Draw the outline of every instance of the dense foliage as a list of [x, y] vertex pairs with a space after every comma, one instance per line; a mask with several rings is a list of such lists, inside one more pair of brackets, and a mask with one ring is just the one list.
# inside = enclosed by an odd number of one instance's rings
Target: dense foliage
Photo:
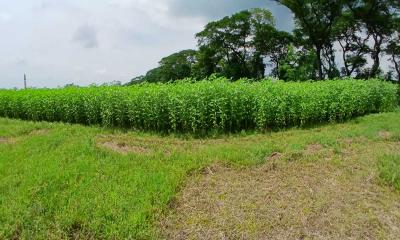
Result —
[[[178, 66], [184, 67], [186, 71], [175, 71], [182, 73], [180, 79], [187, 77], [202, 79], [214, 74], [233, 80], [237, 80], [244, 77], [261, 79], [268, 75], [287, 81], [305, 81], [311, 79], [335, 79], [341, 77], [346, 78], [351, 77], [360, 79], [381, 78], [400, 82], [400, 44], [399, 40], [400, 24], [400, 8], [397, 0], [273, 0], [288, 9], [293, 13], [295, 24], [293, 31], [289, 32], [282, 31], [276, 28], [274, 17], [268, 9], [251, 9], [242, 11], [207, 24], [202, 31], [195, 35], [198, 42], [198, 51], [188, 50], [168, 56], [167, 65], [164, 58], [160, 63], [159, 67], [149, 71], [145, 76], [140, 77], [141, 81], [156, 82], [162, 82], [180, 80], [167, 69], [174, 69]], [[384, 61], [389, 61], [390, 69], [385, 73], [382, 67]], [[139, 78], [134, 78], [131, 83], [136, 83]], [[185, 53], [190, 53], [191, 57], [187, 58]]]
[[188, 80], [177, 83], [165, 84], [143, 84], [130, 87], [101, 87], [52, 89], [6, 90], [0, 90], [0, 116], [41, 121], [57, 121], [86, 124], [98, 124], [109, 127], [119, 127], [168, 132], [183, 132], [202, 133], [210, 131], [227, 132], [233, 132], [248, 129], [264, 130], [269, 128], [294, 126], [331, 121], [340, 121], [368, 113], [391, 110], [396, 104], [396, 85], [376, 80], [365, 81], [357, 80], [334, 80], [317, 82], [289, 83], [268, 81], [254, 82], [244, 80], [232, 83], [224, 79], [208, 79], [210, 80], [193, 83]]
[[127, 84], [130, 85], [137, 84], [143, 82], [167, 82], [184, 79], [193, 76], [193, 66], [196, 61], [196, 50], [184, 50], [182, 51], [163, 58], [159, 63], [160, 66], [147, 72], [145, 76], [140, 76], [133, 79]]

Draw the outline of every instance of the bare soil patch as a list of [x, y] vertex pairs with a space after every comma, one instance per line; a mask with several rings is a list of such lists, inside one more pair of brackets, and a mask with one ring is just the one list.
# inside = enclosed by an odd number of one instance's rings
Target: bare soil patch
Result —
[[283, 154], [279, 152], [275, 152], [273, 153], [268, 157], [265, 159], [268, 161], [276, 161], [282, 158]]
[[105, 148], [109, 150], [123, 154], [135, 153], [136, 154], [148, 154], [155, 153], [159, 152], [163, 154], [170, 155], [173, 151], [178, 150], [185, 150], [188, 146], [185, 141], [176, 140], [174, 139], [162, 139], [154, 137], [147, 137], [124, 135], [101, 135], [96, 138], [97, 144], [100, 148]]
[[314, 154], [319, 152], [324, 149], [324, 146], [320, 144], [316, 143], [317, 144], [312, 144], [308, 145], [306, 151], [305, 150], [306, 154]]
[[[371, 147], [367, 144], [362, 148], [353, 148], [351, 142], [347, 142], [351, 156], [344, 158], [339, 154], [332, 157], [342, 162], [340, 166], [329, 161], [301, 161], [307, 157], [306, 153], [297, 161], [283, 163], [278, 159], [279, 154], [273, 154], [267, 158], [274, 162], [274, 171], [265, 171], [272, 165], [267, 161], [265, 166], [242, 169], [237, 169], [219, 165], [211, 167], [211, 174], [201, 174], [191, 178], [172, 205], [173, 209], [159, 223], [162, 237], [166, 239], [397, 239], [400, 234], [400, 194], [380, 183], [376, 172], [369, 167], [375, 160], [370, 157], [379, 152], [382, 146]], [[306, 152], [315, 152], [322, 151], [321, 146], [313, 145], [307, 147]], [[395, 145], [387, 147], [395, 149]]]
[[104, 142], [100, 144], [100, 146], [109, 150], [117, 152], [122, 154], [135, 153], [140, 154], [149, 153], [150, 151], [150, 150], [143, 147], [132, 145], [127, 145], [126, 143], [120, 142]]
[[39, 136], [45, 135], [49, 134], [51, 130], [49, 129], [37, 129], [35, 130], [34, 130], [29, 133], [30, 135]]
[[392, 136], [392, 134], [390, 132], [386, 131], [382, 131], [384, 130], [380, 131], [379, 131], [378, 135], [381, 139], [385, 140], [389, 140]]
[[97, 144], [100, 148], [105, 148], [117, 152], [124, 154], [133, 153], [160, 153], [170, 155], [174, 152], [190, 151], [191, 152], [196, 151], [200, 151], [209, 147], [217, 145], [225, 144], [229, 141], [226, 139], [193, 139], [187, 140], [175, 138], [167, 138], [134, 136], [128, 135], [99, 135], [96, 140]]
[[0, 137], [0, 144], [9, 144], [14, 142], [14, 140], [10, 138], [2, 137]]

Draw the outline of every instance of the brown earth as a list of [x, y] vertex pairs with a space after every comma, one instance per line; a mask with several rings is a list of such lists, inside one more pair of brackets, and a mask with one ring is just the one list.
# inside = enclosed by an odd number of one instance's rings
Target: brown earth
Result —
[[131, 145], [127, 145], [126, 143], [118, 142], [104, 142], [98, 145], [109, 150], [117, 152], [122, 154], [135, 153], [139, 154], [148, 153], [149, 151], [149, 150], [143, 147]]
[[376, 164], [376, 158], [384, 151], [398, 151], [399, 143], [384, 143], [374, 144], [363, 138], [341, 140], [342, 151], [333, 151], [318, 143], [307, 146], [302, 153], [275, 153], [266, 157], [266, 165], [249, 168], [236, 168], [216, 164], [192, 177], [171, 205], [171, 209], [159, 223], [163, 239], [399, 239], [400, 233], [400, 195], [391, 188], [382, 184], [377, 175], [377, 171], [372, 171], [371, 164]]
[[0, 137], [0, 144], [7, 144], [12, 142], [12, 139], [3, 137]]

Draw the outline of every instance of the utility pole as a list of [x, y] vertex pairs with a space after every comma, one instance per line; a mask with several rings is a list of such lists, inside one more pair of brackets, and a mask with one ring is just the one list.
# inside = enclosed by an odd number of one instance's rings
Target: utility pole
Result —
[[27, 89], [27, 81], [26, 74], [24, 74], [24, 89]]

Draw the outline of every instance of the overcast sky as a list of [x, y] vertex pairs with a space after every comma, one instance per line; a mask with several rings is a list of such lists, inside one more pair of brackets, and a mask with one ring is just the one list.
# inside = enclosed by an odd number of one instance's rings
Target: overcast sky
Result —
[[241, 10], [256, 7], [268, 7], [275, 16], [278, 27], [289, 31], [292, 27], [292, 18], [288, 10], [268, 0], [81, 0], [0, 0], [0, 88], [22, 87], [24, 71], [28, 76], [28, 85], [35, 87], [56, 87], [71, 83], [82, 85], [109, 82], [116, 80], [124, 83], [136, 76], [144, 74], [150, 69], [157, 66], [158, 61], [163, 57], [180, 50], [196, 47], [195, 33], [201, 31], [206, 23]]

